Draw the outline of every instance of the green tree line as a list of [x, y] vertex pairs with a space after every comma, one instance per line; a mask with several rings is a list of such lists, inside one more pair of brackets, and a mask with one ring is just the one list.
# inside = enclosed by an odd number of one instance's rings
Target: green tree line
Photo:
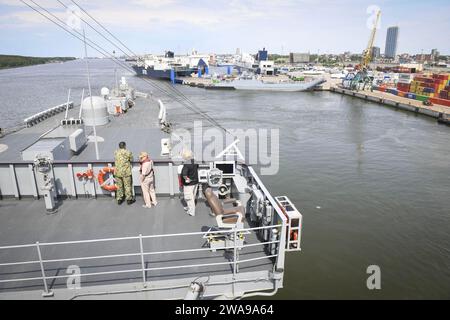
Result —
[[77, 59], [73, 57], [32, 57], [12, 55], [0, 55], [0, 69], [19, 67], [48, 63], [55, 62], [63, 62]]

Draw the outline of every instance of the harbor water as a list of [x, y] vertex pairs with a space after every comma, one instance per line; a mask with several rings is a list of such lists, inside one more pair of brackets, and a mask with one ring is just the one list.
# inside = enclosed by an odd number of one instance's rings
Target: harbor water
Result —
[[[284, 286], [274, 298], [287, 299], [385, 299], [450, 298], [450, 128], [436, 124], [437, 120], [330, 92], [274, 93], [235, 91], [213, 91], [196, 88], [177, 86], [180, 90], [224, 127], [280, 129], [280, 168], [277, 175], [261, 177], [273, 195], [288, 195], [302, 212], [304, 221], [301, 253], [288, 253]], [[67, 90], [71, 87], [75, 104], [79, 104], [82, 89], [87, 87], [84, 61], [74, 61], [61, 64], [50, 64], [0, 71], [0, 94], [2, 105], [0, 112], [0, 127], [11, 127], [18, 124], [26, 117], [67, 100]], [[89, 60], [94, 94], [98, 94], [102, 86], [113, 86], [115, 65], [109, 60]], [[199, 117], [165, 97], [169, 110], [169, 117], [176, 125], [191, 124]], [[381, 268], [381, 290], [367, 290], [367, 268], [372, 264]], [[129, 73], [118, 70], [119, 76], [126, 76], [130, 84], [140, 91], [159, 93]]]

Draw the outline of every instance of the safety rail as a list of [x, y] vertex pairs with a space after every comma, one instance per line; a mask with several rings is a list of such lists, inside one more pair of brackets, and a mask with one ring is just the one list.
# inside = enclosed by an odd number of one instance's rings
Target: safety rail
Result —
[[[260, 179], [252, 167], [248, 167], [250, 173], [252, 178], [263, 192], [273, 208], [277, 214], [279, 219], [281, 219], [283, 226], [281, 229], [281, 233], [279, 238], [280, 240], [280, 247], [284, 248], [288, 248], [287, 245], [287, 230], [286, 226], [288, 222], [286, 217], [282, 211], [279, 205], [272, 196]], [[277, 269], [284, 269], [285, 250], [281, 250], [277, 259]], [[299, 248], [300, 250], [300, 243]]]
[[74, 105], [73, 101], [68, 101], [68, 102], [48, 109], [33, 115], [27, 118], [23, 121], [26, 126], [29, 127], [33, 126], [42, 121], [59, 113], [63, 112], [74, 107]]
[[26, 128], [26, 125], [24, 124], [19, 124], [21, 125], [16, 125], [12, 127], [2, 128], [0, 128], [0, 138], [9, 134], [16, 132], [25, 128]]
[[[87, 161], [78, 160], [64, 161], [53, 161], [51, 174], [55, 181], [59, 180], [60, 183], [56, 186], [56, 193], [58, 197], [68, 197], [75, 198], [82, 197], [113, 196], [113, 193], [103, 190], [96, 179], [91, 179], [85, 180], [78, 177], [76, 173], [83, 173], [89, 170], [93, 170], [97, 173], [102, 169], [113, 165], [115, 160], [111, 159], [111, 161], [103, 160], [97, 161], [93, 160]], [[17, 199], [24, 197], [32, 197], [38, 199], [44, 196], [41, 187], [39, 176], [35, 171], [34, 165], [34, 161], [0, 161], [0, 182], [1, 198], [6, 198], [13, 197]], [[174, 196], [178, 191], [176, 187], [178, 180], [174, 161], [165, 159], [155, 159], [154, 163], [159, 194]], [[138, 174], [139, 162], [135, 161], [132, 163], [133, 169], [133, 174]], [[140, 181], [136, 175], [133, 181]]]
[[[142, 285], [146, 286], [148, 282], [148, 272], [160, 270], [184, 269], [225, 265], [233, 265], [233, 278], [239, 272], [238, 269], [240, 264], [271, 258], [279, 258], [280, 254], [284, 252], [285, 248], [279, 245], [283, 238], [265, 242], [261, 242], [238, 245], [236, 241], [240, 233], [267, 229], [284, 230], [284, 224], [250, 228], [223, 230], [170, 234], [139, 236], [115, 238], [42, 243], [38, 242], [34, 244], [7, 246], [1, 246], [0, 251], [27, 248], [36, 248], [38, 260], [0, 263], [0, 267], [27, 265], [38, 264], [42, 276], [36, 277], [5, 279], [0, 280], [0, 283], [6, 283], [34, 281], [43, 281], [44, 292], [43, 297], [54, 296], [48, 283], [49, 280], [66, 279], [73, 276], [72, 274], [51, 276], [46, 273], [45, 264], [49, 263], [90, 260], [131, 257], [141, 257], [140, 261], [141, 267], [137, 269], [131, 269], [85, 273], [81, 273], [76, 276], [83, 277], [131, 273], [142, 273]], [[233, 246], [224, 247], [219, 250], [233, 250], [233, 260], [224, 262], [205, 263], [159, 267], [154, 267], [150, 268], [146, 267], [145, 257], [149, 256], [169, 254], [176, 254], [194, 252], [212, 251], [212, 248], [197, 248], [176, 250], [156, 251], [145, 252], [143, 242], [144, 239], [158, 239], [170, 237], [195, 236], [214, 235], [222, 235], [233, 234]], [[70, 258], [54, 259], [44, 259], [41, 250], [44, 247], [79, 244], [100, 243], [105, 243], [119, 241], [129, 241], [132, 240], [139, 240], [139, 252], [116, 254]], [[268, 254], [258, 257], [239, 260], [237, 251], [252, 247], [263, 246], [275, 246], [275, 250], [270, 249]]]

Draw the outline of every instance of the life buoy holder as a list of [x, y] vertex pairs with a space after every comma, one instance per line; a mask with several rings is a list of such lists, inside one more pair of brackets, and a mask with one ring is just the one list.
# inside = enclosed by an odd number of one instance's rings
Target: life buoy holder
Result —
[[92, 169], [87, 170], [86, 172], [76, 173], [77, 178], [80, 179], [85, 179], [92, 180], [94, 177], [94, 173]]
[[[97, 178], [100, 185], [102, 189], [112, 192], [113, 192], [117, 191], [117, 187], [118, 186], [113, 183], [111, 183], [111, 179], [114, 183], [113, 175], [115, 172], [115, 168], [113, 167], [105, 167], [99, 171]], [[109, 178], [105, 180], [105, 176], [106, 174], [110, 174]]]

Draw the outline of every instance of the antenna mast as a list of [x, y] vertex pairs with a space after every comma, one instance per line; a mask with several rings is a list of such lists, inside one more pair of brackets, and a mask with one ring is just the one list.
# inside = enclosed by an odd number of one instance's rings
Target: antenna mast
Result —
[[92, 94], [90, 79], [90, 73], [88, 60], [87, 51], [85, 32], [84, 27], [83, 30], [83, 36], [85, 52], [86, 67], [87, 71], [88, 85], [90, 100], [92, 113], [93, 119], [93, 123], [94, 141], [96, 156], [96, 160], [99, 160], [99, 154], [97, 137], [96, 130], [96, 124], [95, 113], [93, 105]]

